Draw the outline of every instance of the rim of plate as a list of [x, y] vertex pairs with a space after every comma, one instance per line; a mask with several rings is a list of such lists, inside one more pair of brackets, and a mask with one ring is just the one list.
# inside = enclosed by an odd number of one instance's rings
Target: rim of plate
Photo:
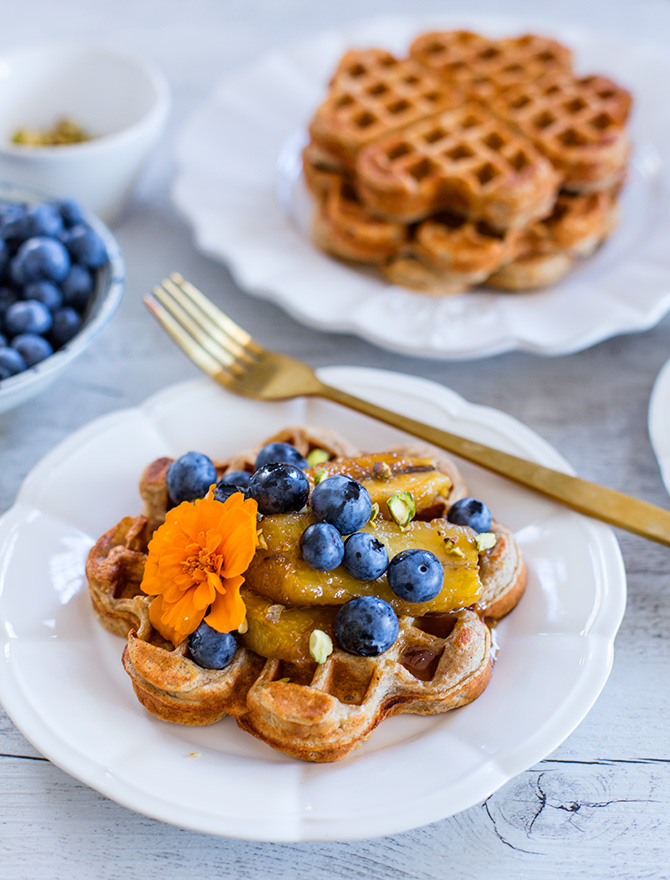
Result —
[[[529, 735], [523, 749], [516, 746], [499, 755], [489, 757], [463, 789], [445, 798], [444, 790], [433, 791], [410, 803], [411, 817], [386, 810], [360, 816], [342, 815], [336, 819], [307, 816], [288, 824], [277, 818], [276, 828], [258, 828], [254, 817], [226, 817], [225, 829], [202, 809], [160, 801], [150, 792], [117, 779], [111, 769], [77, 752], [76, 745], [54, 736], [7, 669], [9, 663], [0, 666], [0, 699], [19, 730], [50, 760], [71, 775], [120, 804], [148, 816], [189, 829], [224, 836], [263, 841], [336, 840], [363, 839], [401, 832], [446, 818], [485, 800], [505, 783], [540, 760], [564, 741], [587, 714], [608, 679], [613, 659], [613, 642], [624, 612], [626, 596], [626, 578], [618, 543], [610, 527], [567, 511], [584, 535], [592, 554], [594, 577], [607, 596], [591, 614], [585, 634], [589, 636], [589, 648], [575, 688], [560, 705], [560, 718], [550, 717]], [[456, 393], [430, 381], [398, 373], [367, 368], [329, 367], [318, 371], [325, 381], [353, 391], [361, 386], [373, 397], [378, 393], [401, 394], [424, 401], [455, 420], [470, 421], [476, 427], [489, 428], [526, 454], [554, 468], [571, 471], [560, 454], [527, 426], [499, 410], [470, 403]], [[18, 530], [39, 494], [43, 476], [73, 457], [83, 447], [132, 414], [139, 414], [161, 434], [156, 420], [165, 409], [208, 388], [228, 395], [204, 377], [173, 385], [149, 397], [142, 405], [108, 414], [82, 427], [45, 456], [28, 475], [12, 508], [0, 519], [0, 538]]]
[[661, 368], [654, 382], [649, 402], [648, 413], [648, 428], [651, 444], [658, 463], [662, 479], [667, 491], [670, 493], [670, 359]]

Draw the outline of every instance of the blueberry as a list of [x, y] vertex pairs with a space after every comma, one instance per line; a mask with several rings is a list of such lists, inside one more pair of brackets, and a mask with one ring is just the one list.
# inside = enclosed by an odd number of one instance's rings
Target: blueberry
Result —
[[283, 462], [275, 462], [265, 465], [255, 472], [249, 481], [249, 496], [257, 501], [259, 512], [265, 515], [300, 510], [305, 504], [309, 496], [309, 482], [303, 471], [294, 465]]
[[223, 475], [220, 479], [218, 485], [231, 485], [237, 487], [241, 492], [248, 488], [251, 475], [245, 471], [232, 471]]
[[74, 337], [78, 332], [82, 324], [82, 320], [78, 313], [71, 307], [65, 306], [56, 310], [53, 315], [53, 324], [49, 337], [55, 349], [59, 348], [64, 345]]
[[10, 265], [11, 278], [16, 282], [25, 284], [31, 281], [42, 280], [61, 282], [67, 275], [70, 268], [70, 257], [65, 247], [57, 239], [40, 236], [27, 239], [20, 247]]
[[83, 312], [88, 303], [94, 287], [93, 275], [85, 266], [75, 263], [71, 265], [69, 273], [63, 280], [60, 285], [64, 304], [73, 307], [79, 312]]
[[223, 669], [231, 663], [235, 654], [237, 646], [237, 639], [235, 633], [221, 633], [211, 627], [204, 620], [199, 626], [188, 638], [188, 648], [191, 659], [199, 666], [210, 669]]
[[449, 509], [447, 513], [447, 518], [451, 523], [469, 526], [475, 531], [479, 533], [490, 531], [492, 520], [491, 513], [486, 505], [482, 502], [473, 498], [464, 498], [454, 503]]
[[362, 581], [372, 581], [380, 577], [387, 569], [389, 562], [387, 547], [377, 538], [373, 534], [365, 532], [358, 532], [349, 536], [345, 544], [344, 557], [344, 568], [355, 578]]
[[10, 376], [22, 372], [26, 369], [26, 364], [20, 353], [13, 348], [9, 347], [0, 348], [0, 379], [8, 378]]
[[303, 559], [312, 568], [318, 571], [331, 571], [341, 563], [344, 555], [344, 545], [342, 537], [336, 528], [328, 523], [319, 522], [312, 524], [305, 529], [300, 539], [300, 546]]
[[93, 269], [101, 267], [108, 259], [106, 247], [99, 235], [90, 227], [82, 223], [71, 228], [63, 237], [63, 241], [73, 260]]
[[3, 234], [3, 231], [5, 224], [19, 216], [25, 215], [25, 207], [17, 202], [2, 200], [0, 202], [0, 234]]
[[35, 300], [24, 300], [9, 306], [4, 316], [4, 324], [6, 333], [11, 337], [23, 333], [30, 333], [43, 334], [48, 332], [51, 328], [53, 321], [51, 313], [45, 305]]
[[78, 201], [72, 198], [66, 198], [52, 203], [58, 211], [66, 227], [70, 227], [81, 224], [85, 224], [85, 218], [83, 210]]
[[236, 492], [241, 492], [248, 498], [247, 492], [250, 478], [250, 474], [244, 471], [236, 471], [225, 474], [218, 482], [214, 492], [214, 498], [222, 502]]
[[387, 571], [388, 582], [391, 589], [397, 596], [410, 602], [424, 602], [435, 598], [441, 591], [444, 581], [444, 570], [440, 561], [431, 551], [413, 548], [399, 552], [390, 562]]
[[335, 475], [320, 482], [312, 492], [311, 503], [312, 511], [317, 520], [326, 521], [333, 525], [343, 534], [352, 534], [367, 524], [370, 518], [372, 507], [370, 496], [364, 486], [344, 475]]
[[216, 500], [223, 503], [231, 496], [241, 491], [239, 488], [228, 484], [217, 484], [214, 490], [213, 497]]
[[11, 347], [17, 350], [23, 358], [28, 368], [40, 362], [53, 353], [53, 349], [50, 343], [43, 337], [34, 333], [26, 333], [15, 336], [12, 340]]
[[199, 452], [190, 451], [173, 461], [168, 468], [166, 477], [168, 493], [174, 504], [205, 497], [209, 488], [217, 479], [216, 468], [209, 457]]
[[19, 296], [15, 291], [8, 287], [0, 287], [0, 318], [5, 314], [8, 307], [19, 300]]
[[285, 462], [294, 465], [303, 470], [308, 467], [307, 461], [295, 447], [289, 444], [282, 442], [273, 442], [264, 446], [259, 452], [255, 462], [255, 471], [267, 464], [274, 462]]
[[4, 334], [0, 333], [0, 348], [3, 348], [7, 346], [8, 342]]
[[5, 239], [13, 239], [24, 240], [26, 237], [25, 233], [26, 219], [26, 208], [18, 204], [8, 204], [0, 210], [0, 235]]
[[56, 237], [64, 228], [63, 221], [57, 209], [52, 205], [48, 203], [41, 203], [29, 207], [26, 212], [23, 220], [21, 237], [28, 238], [39, 236]]
[[6, 241], [2, 238], [0, 238], [0, 276], [4, 276], [4, 274], [8, 266], [10, 257], [10, 250], [8, 245]]
[[397, 615], [391, 606], [381, 598], [371, 596], [353, 598], [339, 609], [334, 620], [334, 633], [339, 646], [347, 652], [363, 656], [377, 656], [390, 648], [398, 637], [399, 627]]
[[51, 282], [45, 281], [36, 281], [28, 284], [23, 288], [22, 295], [23, 299], [28, 300], [35, 300], [42, 303], [52, 312], [60, 308], [63, 303], [63, 297], [59, 287]]

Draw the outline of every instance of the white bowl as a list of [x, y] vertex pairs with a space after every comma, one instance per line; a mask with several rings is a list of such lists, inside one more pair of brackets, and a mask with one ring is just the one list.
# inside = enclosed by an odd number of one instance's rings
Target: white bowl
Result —
[[[73, 197], [106, 222], [113, 221], [127, 202], [144, 164], [160, 136], [167, 118], [170, 103], [168, 86], [162, 74], [142, 60], [108, 48], [66, 44], [44, 44], [19, 48], [0, 54], [0, 179], [36, 187], [56, 197]], [[92, 140], [72, 145], [35, 147], [11, 143], [14, 133], [21, 128], [49, 129], [62, 117], [71, 118], [94, 136]]]
[[[116, 311], [123, 293], [125, 280], [125, 264], [117, 241], [103, 222], [87, 211], [84, 218], [95, 230], [105, 243], [109, 259], [105, 265], [95, 272], [96, 280], [94, 292], [85, 314], [81, 329], [68, 343], [41, 362], [23, 372], [0, 381], [0, 414], [25, 402], [48, 387], [62, 372], [94, 339]], [[49, 196], [42, 192], [13, 184], [0, 182], [0, 200], [7, 199], [31, 204], [48, 200]]]

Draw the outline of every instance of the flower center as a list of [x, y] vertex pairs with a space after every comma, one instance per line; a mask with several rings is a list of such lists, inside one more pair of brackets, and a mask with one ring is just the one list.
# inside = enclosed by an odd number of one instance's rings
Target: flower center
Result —
[[197, 583], [205, 579], [209, 570], [219, 576], [223, 563], [223, 554], [210, 552], [203, 548], [199, 548], [196, 552], [190, 555], [183, 560], [182, 565], [182, 570]]

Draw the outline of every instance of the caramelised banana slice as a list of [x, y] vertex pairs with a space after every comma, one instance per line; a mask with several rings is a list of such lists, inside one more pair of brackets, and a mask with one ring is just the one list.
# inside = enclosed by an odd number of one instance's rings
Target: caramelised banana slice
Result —
[[344, 474], [364, 486], [370, 494], [372, 504], [379, 504], [379, 516], [386, 520], [393, 519], [388, 507], [389, 499], [401, 492], [410, 492], [415, 502], [417, 516], [433, 510], [436, 506], [444, 506], [452, 489], [452, 481], [446, 473], [438, 468], [434, 459], [413, 457], [402, 453], [387, 452], [371, 454], [353, 458], [340, 458], [322, 463], [306, 472], [312, 485], [317, 475], [322, 479], [338, 474]]
[[375, 595], [387, 601], [398, 614], [422, 615], [429, 612], [448, 611], [471, 605], [480, 597], [481, 589], [475, 533], [469, 528], [452, 524], [445, 519], [411, 522], [403, 529], [393, 521], [379, 520], [365, 527], [362, 531], [371, 531], [387, 548], [390, 558], [404, 550], [416, 548], [432, 551], [444, 566], [444, 584], [439, 594], [429, 602], [411, 603], [402, 600], [391, 591], [384, 577], [372, 582], [365, 582], [352, 577], [342, 565], [328, 572], [317, 572], [303, 560], [300, 549], [300, 536], [314, 520], [312, 513], [273, 514], [262, 519], [261, 530], [266, 549], [259, 549], [245, 575], [245, 589], [263, 595], [275, 603], [294, 606], [340, 605], [357, 596]]

